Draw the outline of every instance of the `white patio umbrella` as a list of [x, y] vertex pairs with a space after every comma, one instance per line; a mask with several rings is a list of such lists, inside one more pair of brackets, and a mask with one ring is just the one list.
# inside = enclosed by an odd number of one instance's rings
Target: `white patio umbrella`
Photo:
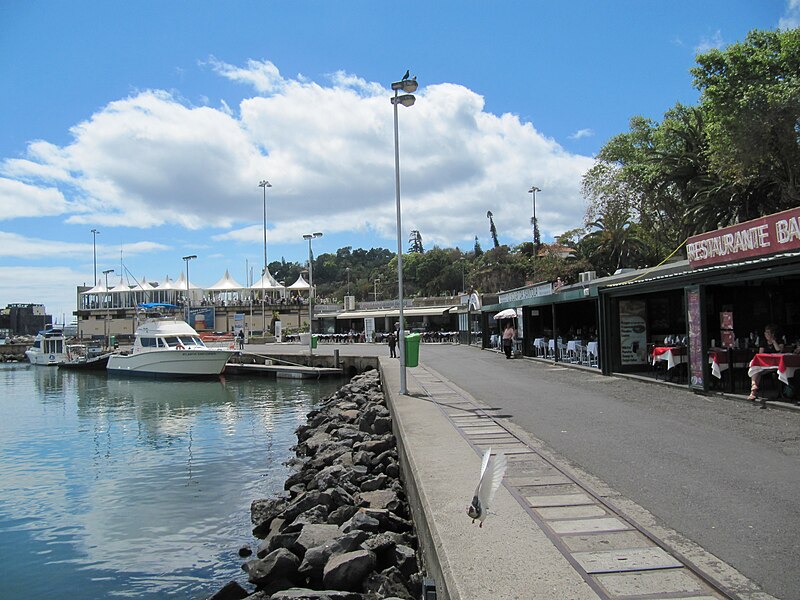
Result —
[[494, 319], [499, 320], [503, 319], [516, 318], [517, 316], [516, 310], [509, 308], [510, 309], [505, 309], [494, 315]]

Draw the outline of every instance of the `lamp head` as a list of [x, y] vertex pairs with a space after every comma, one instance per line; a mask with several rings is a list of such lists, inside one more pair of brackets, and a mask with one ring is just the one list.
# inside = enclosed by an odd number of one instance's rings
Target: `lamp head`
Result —
[[405, 94], [391, 98], [392, 104], [401, 104], [407, 107], [413, 106], [415, 102], [415, 96], [409, 94]]
[[106, 275], [114, 272], [114, 269], [110, 269], [102, 271], [102, 273]]
[[535, 186], [533, 186], [527, 191], [530, 193], [540, 192], [542, 190]]
[[272, 186], [267, 180], [263, 180], [259, 182], [259, 187], [265, 188], [272, 187]]
[[182, 257], [183, 260], [188, 261], [194, 259], [198, 258], [197, 257], [196, 255], [190, 255]]

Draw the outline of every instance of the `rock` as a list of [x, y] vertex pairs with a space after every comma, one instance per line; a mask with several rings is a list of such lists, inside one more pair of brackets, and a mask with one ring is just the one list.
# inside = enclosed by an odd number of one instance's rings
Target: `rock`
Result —
[[405, 600], [414, 600], [414, 597], [406, 587], [403, 581], [402, 577], [397, 569], [390, 568], [378, 573], [371, 573], [365, 580], [363, 584], [363, 591], [375, 594], [380, 598], [395, 597]]
[[346, 505], [338, 508], [331, 512], [328, 516], [328, 523], [340, 526], [344, 523], [349, 520], [358, 512], [358, 508], [355, 506]]
[[413, 574], [419, 570], [415, 551], [410, 547], [402, 545], [397, 545], [394, 549], [394, 564], [407, 581]]
[[325, 566], [323, 573], [323, 582], [326, 587], [351, 591], [359, 591], [362, 587], [362, 582], [375, 565], [375, 556], [367, 550], [357, 550], [332, 557]]
[[291, 550], [301, 558], [305, 555], [306, 551], [311, 548], [324, 545], [338, 538], [341, 534], [337, 525], [325, 524], [310, 524], [303, 526], [300, 534]]
[[262, 499], [256, 500], [251, 503], [251, 521], [254, 526], [254, 534], [260, 537], [255, 531], [262, 531], [266, 533], [272, 520], [281, 512], [283, 511], [286, 505], [286, 498], [277, 497], [279, 498]]
[[358, 505], [372, 508], [381, 509], [388, 509], [390, 504], [395, 504], [399, 502], [399, 499], [397, 493], [391, 490], [383, 489], [372, 491], [364, 491], [357, 495]]
[[247, 573], [249, 582], [261, 587], [273, 580], [278, 580], [283, 579], [292, 581], [297, 578], [297, 572], [300, 565], [300, 559], [288, 550], [284, 548], [280, 548], [260, 559], [248, 560], [241, 568]]
[[235, 581], [230, 581], [217, 592], [208, 598], [208, 600], [242, 600], [250, 595], [243, 587]]
[[275, 593], [268, 600], [364, 600], [361, 594], [337, 590], [319, 590], [317, 591], [304, 588], [292, 588]]
[[293, 547], [299, 535], [299, 531], [292, 533], [277, 533], [271, 534], [259, 544], [256, 554], [258, 558], [263, 558], [280, 548], [289, 549]]
[[322, 579], [323, 571], [326, 564], [331, 557], [358, 549], [361, 544], [367, 539], [368, 533], [357, 530], [341, 536], [322, 545], [307, 549], [303, 560], [299, 568], [299, 572], [304, 575], [309, 575], [317, 579]]
[[380, 522], [375, 518], [364, 513], [362, 509], [357, 512], [347, 521], [340, 526], [340, 530], [345, 533], [355, 530], [361, 530], [371, 532], [375, 532], [379, 530]]
[[361, 490], [366, 492], [373, 491], [384, 488], [387, 482], [388, 477], [384, 474], [366, 480], [361, 483], [360, 488]]

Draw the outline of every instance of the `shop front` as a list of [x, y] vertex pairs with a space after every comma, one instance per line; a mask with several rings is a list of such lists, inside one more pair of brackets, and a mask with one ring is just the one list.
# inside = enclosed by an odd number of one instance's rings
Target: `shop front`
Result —
[[[602, 317], [601, 352], [609, 356], [602, 369], [606, 373], [636, 373], [683, 383], [698, 391], [716, 390], [747, 394], [750, 386], [749, 365], [764, 342], [764, 327], [775, 325], [788, 354], [800, 345], [800, 212], [799, 208], [689, 238], [687, 242], [688, 259], [640, 273], [626, 281], [611, 284], [599, 290]], [[776, 394], [795, 393], [790, 385], [771, 381]]]

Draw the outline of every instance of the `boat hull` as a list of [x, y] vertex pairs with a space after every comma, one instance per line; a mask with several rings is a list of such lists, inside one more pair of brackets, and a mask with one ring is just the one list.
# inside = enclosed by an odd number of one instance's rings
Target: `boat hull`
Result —
[[131, 376], [192, 377], [211, 377], [218, 376], [223, 372], [228, 360], [236, 352], [227, 350], [207, 349], [209, 350], [177, 350], [142, 352], [138, 352], [134, 354], [115, 354], [109, 358], [107, 369], [108, 373]]
[[45, 353], [29, 350], [25, 352], [25, 354], [32, 365], [49, 366], [56, 366], [65, 361], [67, 356], [63, 353]]

